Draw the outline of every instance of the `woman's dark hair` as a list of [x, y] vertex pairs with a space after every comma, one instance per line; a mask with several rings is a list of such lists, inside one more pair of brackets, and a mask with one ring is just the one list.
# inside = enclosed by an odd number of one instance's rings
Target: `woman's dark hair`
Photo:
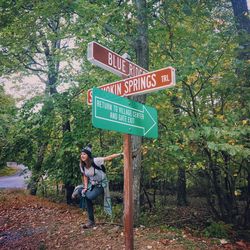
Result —
[[[87, 154], [91, 160], [91, 165], [93, 160], [92, 154], [91, 150], [92, 152], [92, 146], [93, 145], [89, 144], [87, 146], [82, 148], [81, 152], [83, 152]], [[86, 165], [85, 162], [82, 161], [80, 157], [80, 167], [84, 167]]]

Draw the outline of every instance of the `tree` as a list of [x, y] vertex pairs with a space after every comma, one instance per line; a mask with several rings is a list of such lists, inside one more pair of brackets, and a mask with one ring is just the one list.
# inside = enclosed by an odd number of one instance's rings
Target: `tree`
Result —
[[[177, 123], [182, 129], [182, 133], [179, 129], [182, 136], [181, 140], [176, 142], [175, 146], [179, 145], [180, 152], [185, 158], [186, 168], [191, 174], [195, 173], [198, 177], [201, 171], [204, 177], [201, 185], [206, 186], [208, 202], [217, 218], [233, 223], [238, 223], [236, 219], [238, 215], [243, 218], [244, 214], [239, 214], [238, 206], [239, 202], [234, 195], [240, 182], [240, 178], [243, 174], [249, 151], [246, 141], [242, 142], [242, 136], [246, 131], [246, 127], [242, 126], [238, 116], [230, 113], [232, 107], [238, 108], [242, 100], [234, 90], [241, 85], [233, 71], [235, 61], [233, 50], [236, 46], [235, 37], [232, 31], [232, 16], [227, 2], [216, 3], [211, 1], [206, 4], [197, 1], [183, 4], [170, 1], [162, 4], [156, 12], [160, 24], [155, 22], [154, 36], [158, 39], [151, 39], [155, 49], [152, 58], [156, 59], [156, 66], [162, 60], [176, 67], [180, 84], [173, 91], [175, 98], [173, 106], [181, 111], [174, 125], [166, 121], [165, 127], [175, 127]], [[165, 29], [167, 39], [160, 41], [157, 32], [161, 33]], [[172, 12], [171, 6], [175, 8], [176, 12]], [[237, 130], [237, 133], [225, 132]], [[222, 128], [228, 126], [228, 129]], [[241, 131], [238, 130], [240, 125]]]
[[[137, 29], [134, 44], [135, 44], [136, 60], [138, 65], [147, 70], [149, 66], [149, 54], [148, 31], [148, 11], [147, 4], [145, 0], [135, 0], [134, 2], [136, 10], [136, 25]], [[136, 225], [139, 219], [140, 211], [140, 197], [141, 189], [140, 185], [141, 181], [141, 156], [142, 138], [137, 136], [132, 136], [132, 151], [136, 152], [133, 158], [133, 189], [134, 211], [134, 221]], [[139, 97], [134, 97], [133, 99], [140, 102], [145, 103], [146, 97], [147, 96], [143, 95]]]
[[15, 117], [16, 113], [15, 100], [10, 96], [6, 94], [5, 94], [4, 90], [2, 86], [0, 86], [0, 104], [1, 108], [0, 115], [0, 168], [1, 168], [5, 167], [6, 161], [9, 160], [14, 160], [7, 157], [7, 148], [9, 144], [9, 140], [11, 140], [10, 135], [10, 131], [14, 125], [15, 123]]
[[[250, 83], [249, 79], [250, 75], [249, 73], [250, 69], [249, 65], [247, 61], [250, 57], [250, 44], [249, 40], [250, 34], [250, 24], [249, 13], [247, 3], [247, 1], [245, 0], [238, 1], [232, 0], [232, 6], [235, 18], [237, 31], [238, 31], [239, 44], [238, 55], [237, 57], [243, 62], [237, 67], [236, 71], [238, 75], [240, 81], [242, 78], [242, 85], [240, 93], [241, 97], [241, 109], [246, 112], [242, 112], [242, 121], [244, 122], [248, 115], [250, 110], [248, 105], [250, 96], [249, 95], [249, 91]], [[247, 205], [245, 209], [245, 213], [244, 224], [245, 228], [249, 224], [250, 220], [250, 173], [249, 169], [245, 165], [247, 174], [247, 184], [248, 182], [247, 191]]]
[[[51, 95], [58, 94], [57, 87], [65, 78], [62, 73], [68, 70], [66, 66], [62, 67], [60, 62], [66, 61], [69, 54], [69, 40], [64, 39], [68, 37], [69, 29], [69, 24], [72, 19], [72, 14], [70, 10], [70, 5], [67, 1], [63, 2], [59, 1], [50, 1], [33, 3], [32, 1], [20, 1], [16, 4], [6, 2], [3, 6], [1, 29], [1, 39], [2, 51], [0, 59], [5, 63], [1, 70], [2, 74], [19, 71], [28, 74], [36, 75], [46, 86], [46, 95]], [[41, 174], [42, 165], [49, 142], [49, 139], [46, 135], [38, 146], [37, 159], [33, 166], [33, 173], [32, 177], [35, 187]], [[52, 101], [48, 102], [45, 101], [42, 106], [42, 110], [53, 109]], [[8, 63], [9, 67], [5, 68]], [[35, 194], [36, 187], [33, 193]]]

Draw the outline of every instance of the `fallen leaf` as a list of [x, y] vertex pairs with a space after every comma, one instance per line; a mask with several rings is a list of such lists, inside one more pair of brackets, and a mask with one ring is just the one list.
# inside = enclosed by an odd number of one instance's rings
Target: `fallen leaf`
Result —
[[227, 244], [228, 242], [228, 241], [224, 239], [220, 239], [220, 243], [223, 244]]
[[241, 247], [246, 248], [247, 248], [247, 245], [242, 241], [237, 241], [236, 244]]

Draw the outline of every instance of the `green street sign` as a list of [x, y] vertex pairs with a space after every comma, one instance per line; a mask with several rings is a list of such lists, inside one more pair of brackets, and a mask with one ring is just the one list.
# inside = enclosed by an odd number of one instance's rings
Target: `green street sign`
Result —
[[116, 95], [110, 93], [94, 87], [93, 91], [92, 120], [93, 126], [99, 128], [109, 130], [116, 131], [128, 134], [153, 138], [158, 138], [158, 123], [157, 110], [153, 108], [131, 100], [126, 98], [120, 97]]

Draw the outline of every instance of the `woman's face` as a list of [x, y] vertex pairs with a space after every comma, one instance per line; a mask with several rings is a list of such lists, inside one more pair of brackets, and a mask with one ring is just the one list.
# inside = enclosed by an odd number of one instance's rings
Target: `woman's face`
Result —
[[83, 161], [87, 161], [85, 160], [89, 159], [89, 157], [86, 153], [82, 152], [80, 157], [81, 157], [82, 162]]

